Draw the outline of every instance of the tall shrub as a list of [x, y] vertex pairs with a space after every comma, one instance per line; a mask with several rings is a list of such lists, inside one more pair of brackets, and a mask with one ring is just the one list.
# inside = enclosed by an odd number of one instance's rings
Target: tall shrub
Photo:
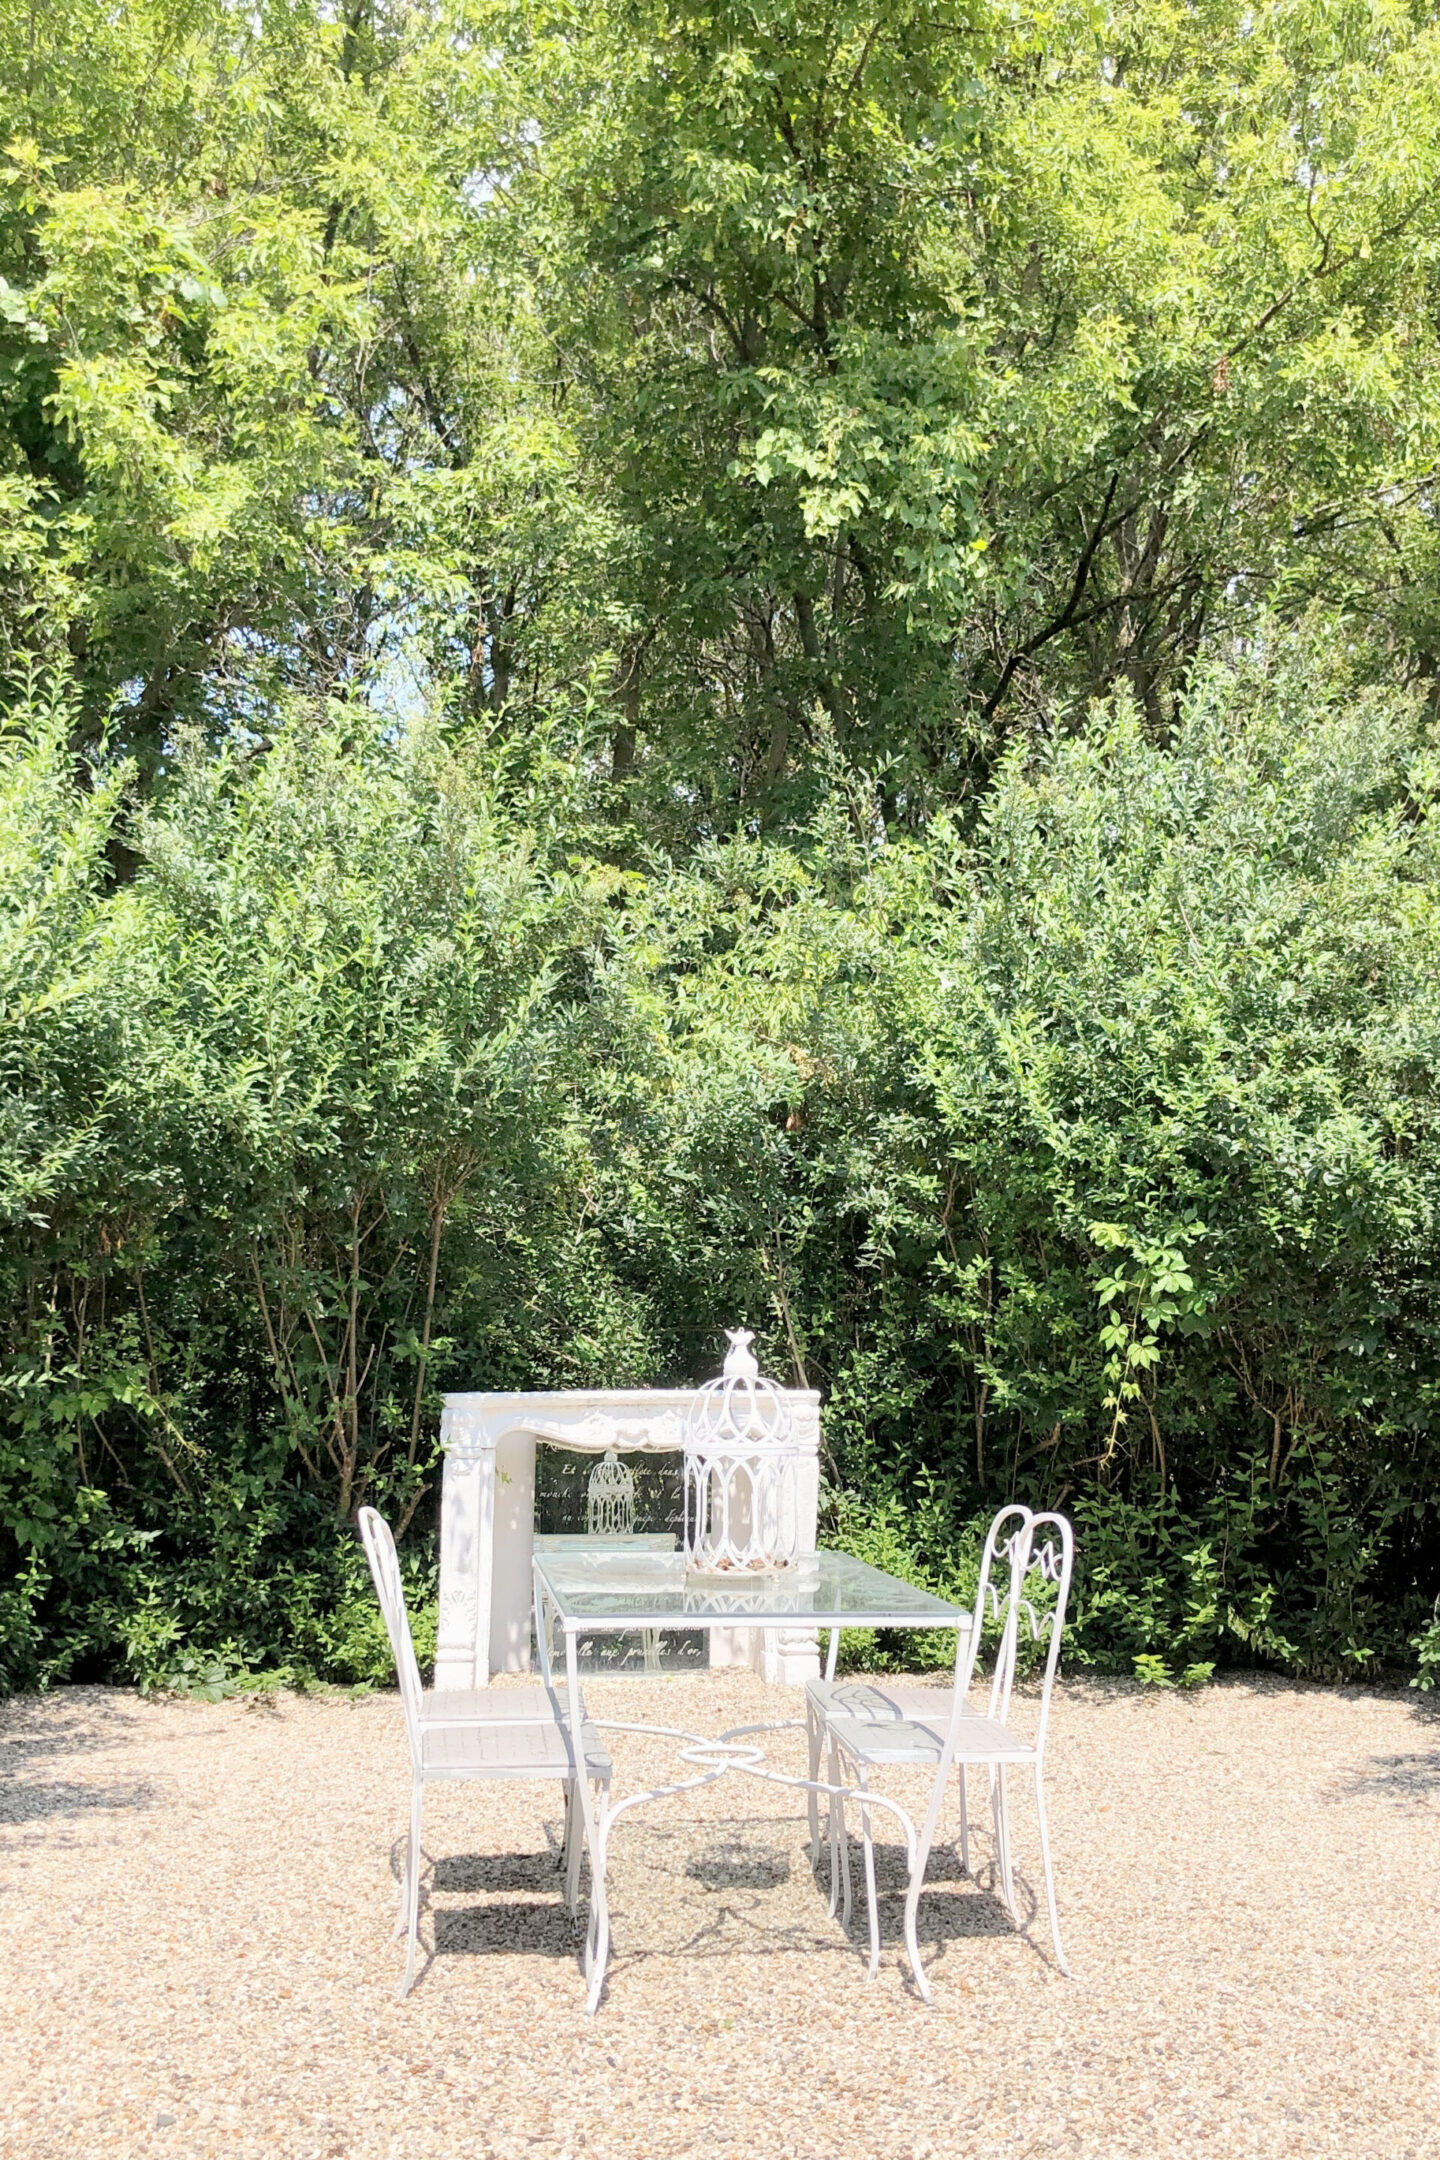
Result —
[[1125, 695], [1010, 755], [971, 843], [940, 828], [915, 848], [884, 845], [860, 793], [791, 852], [733, 847], [668, 888], [666, 1182], [690, 1203], [667, 1219], [657, 1197], [654, 1265], [672, 1267], [681, 1325], [698, 1317], [686, 1282], [726, 1280], [768, 1318], [773, 1356], [827, 1389], [838, 1521], [909, 1521], [916, 1562], [942, 1572], [963, 1523], [1015, 1488], [1076, 1509], [1086, 1524], [1080, 1643], [1100, 1661], [1180, 1671], [1256, 1655], [1327, 1672], [1398, 1658], [1433, 1595], [1437, 1129], [1435, 753], [1412, 703], [1326, 678], [1323, 641], [1306, 641], [1200, 677], [1172, 744], [1153, 742]]

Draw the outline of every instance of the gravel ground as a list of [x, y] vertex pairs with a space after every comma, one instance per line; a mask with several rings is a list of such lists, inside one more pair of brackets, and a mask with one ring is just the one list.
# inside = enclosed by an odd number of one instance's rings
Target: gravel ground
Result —
[[[726, 2160], [949, 2160], [949, 2156], [1264, 2154], [1440, 2155], [1436, 2032], [1440, 1726], [1417, 1697], [1289, 1687], [1235, 1682], [1185, 1698], [1074, 1684], [1056, 1696], [1050, 1788], [1061, 1906], [1074, 1980], [1054, 1970], [1042, 1919], [1018, 1936], [991, 1891], [987, 1843], [972, 1882], [940, 1851], [919, 1928], [937, 1999], [928, 2011], [907, 1984], [899, 1931], [900, 1849], [882, 1852], [886, 1948], [880, 1977], [866, 1984], [859, 1910], [852, 1943], [830, 1919], [807, 1862], [799, 1797], [731, 1776], [699, 1796], [635, 1813], [617, 1833], [611, 1874], [616, 1950], [599, 2018], [583, 2017], [577, 1934], [562, 1912], [553, 1863], [559, 1828], [555, 1788], [453, 1787], [427, 1799], [427, 1961], [409, 2001], [395, 2001], [403, 1948], [389, 1939], [408, 1782], [395, 1698], [149, 1704], [119, 1691], [76, 1689], [0, 1706], [0, 2153], [40, 2160], [106, 2155], [425, 2156], [425, 2160]], [[591, 1714], [665, 1719], [704, 1731], [799, 1710], [799, 1697], [741, 1673], [591, 1682]], [[671, 1759], [656, 1742], [615, 1735], [618, 1789], [662, 1778]], [[1022, 1802], [1015, 1827], [1022, 1902], [1031, 1911], [1038, 1883], [1032, 1816]], [[802, 1767], [801, 1743], [783, 1735], [772, 1759]]]

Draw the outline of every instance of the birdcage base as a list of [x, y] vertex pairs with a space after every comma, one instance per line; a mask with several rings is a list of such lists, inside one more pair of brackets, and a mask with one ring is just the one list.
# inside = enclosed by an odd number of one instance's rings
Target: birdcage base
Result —
[[748, 1562], [722, 1559], [710, 1565], [688, 1560], [685, 1572], [687, 1582], [712, 1583], [716, 1582], [747, 1583], [758, 1582], [793, 1572], [796, 1562], [790, 1559], [767, 1559]]

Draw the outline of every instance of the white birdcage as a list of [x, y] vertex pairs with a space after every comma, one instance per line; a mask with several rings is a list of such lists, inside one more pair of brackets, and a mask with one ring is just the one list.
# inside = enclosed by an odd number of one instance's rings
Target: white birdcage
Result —
[[751, 1348], [750, 1330], [726, 1330], [730, 1344], [721, 1377], [699, 1389], [688, 1416], [685, 1446], [685, 1545], [688, 1568], [698, 1573], [771, 1572], [789, 1567], [796, 1557], [799, 1530], [798, 1477], [799, 1457], [793, 1443], [791, 1412], [782, 1391], [760, 1375]]
[[587, 1534], [592, 1537], [631, 1537], [634, 1531], [635, 1501], [635, 1483], [632, 1471], [620, 1461], [614, 1447], [606, 1449], [602, 1459], [591, 1472], [587, 1486]]

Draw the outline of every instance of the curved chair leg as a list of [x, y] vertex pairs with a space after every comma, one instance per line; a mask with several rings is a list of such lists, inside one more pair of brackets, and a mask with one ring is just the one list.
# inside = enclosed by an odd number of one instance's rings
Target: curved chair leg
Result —
[[1056, 1961], [1062, 1973], [1069, 1977], [1070, 1969], [1063, 1950], [1059, 1928], [1041, 1770], [1038, 1761], [1035, 1767], [1035, 1801], [1050, 1929]]
[[866, 1889], [869, 1924], [870, 1953], [867, 1978], [872, 1979], [878, 1974], [880, 1960], [880, 1943], [878, 1905], [870, 1808], [866, 1796], [868, 1785], [868, 1772], [861, 1766], [858, 1780], [862, 1795], [860, 1806]]
[[419, 1891], [423, 1803], [423, 1780], [417, 1776], [412, 1781], [412, 1808], [407, 1860], [407, 1956], [403, 1980], [398, 1992], [401, 1999], [407, 1996], [413, 1986], [417, 1951]]
[[[837, 1820], [837, 1811], [841, 1805], [838, 1795], [832, 1791], [827, 1798], [827, 1834], [829, 1858], [829, 1916], [833, 1919], [836, 1915], [840, 1897], [840, 1830]], [[826, 1780], [832, 1787], [839, 1782], [836, 1774], [835, 1751], [833, 1746], [828, 1749], [826, 1760]]]
[[[922, 1892], [930, 1852], [939, 1823], [951, 1764], [943, 1755], [937, 1767], [925, 1816], [918, 1836], [912, 1845], [905, 1908], [905, 1938], [917, 1986], [923, 2000], [929, 2003], [933, 2001], [931, 1985], [921, 1965], [916, 1928], [919, 1898]], [[961, 1772], [963, 1796], [964, 1768]], [[964, 1820], [962, 1813], [962, 1837]]]
[[[406, 1859], [401, 1871], [396, 1918], [390, 1940], [398, 1940], [406, 1933], [409, 1904], [409, 1848], [407, 1839]], [[424, 1853], [423, 1844], [419, 1847], [418, 1856], [422, 1867], [429, 1856]]]
[[923, 1833], [913, 1857], [905, 1902], [904, 1923], [906, 1943], [917, 1986], [923, 2000], [929, 2003], [933, 1998], [930, 1982], [921, 1965], [917, 1935], [918, 1904], [923, 1888], [930, 1846], [929, 1836]]
[[598, 2007], [608, 1963], [610, 1933], [608, 1908], [602, 1905], [592, 1907], [592, 1919], [587, 1945], [588, 1979], [587, 2014], [593, 2015]]
[[590, 1915], [586, 1944], [585, 1970], [588, 1986], [586, 2007], [587, 2015], [594, 2015], [598, 2007], [607, 1969], [610, 1943], [610, 1925], [605, 1878], [606, 1870], [605, 1831], [602, 1823], [597, 1840], [597, 1848], [591, 1855]]
[[593, 2014], [594, 2007], [598, 2000], [599, 1989], [596, 1980], [599, 1934], [600, 1930], [600, 1913], [598, 1905], [592, 1902], [588, 1916], [583, 1959], [583, 1969], [587, 1985], [587, 2011]]
[[904, 1921], [906, 1947], [918, 1991], [927, 2004], [933, 2002], [933, 1993], [929, 1979], [922, 1966], [917, 1937], [917, 1919], [919, 1894], [923, 1884], [923, 1865], [916, 1871], [912, 1871], [911, 1881], [907, 1888]]

